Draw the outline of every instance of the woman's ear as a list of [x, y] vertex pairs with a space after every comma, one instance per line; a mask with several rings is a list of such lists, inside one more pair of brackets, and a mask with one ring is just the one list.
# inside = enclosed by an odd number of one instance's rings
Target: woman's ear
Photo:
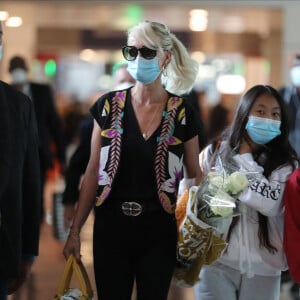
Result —
[[165, 67], [167, 67], [167, 66], [171, 60], [172, 52], [169, 50], [167, 50], [166, 53], [165, 63]]

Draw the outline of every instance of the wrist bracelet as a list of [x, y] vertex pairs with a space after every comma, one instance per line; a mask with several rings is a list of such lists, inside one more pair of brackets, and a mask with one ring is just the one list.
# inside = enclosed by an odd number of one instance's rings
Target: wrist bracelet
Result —
[[78, 238], [80, 238], [80, 233], [79, 232], [74, 230], [70, 230], [69, 232], [69, 236], [76, 238], [80, 239]]

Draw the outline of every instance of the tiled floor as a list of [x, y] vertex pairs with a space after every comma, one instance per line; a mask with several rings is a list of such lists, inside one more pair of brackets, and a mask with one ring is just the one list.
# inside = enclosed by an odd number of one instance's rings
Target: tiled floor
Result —
[[[62, 256], [63, 243], [54, 238], [53, 229], [51, 222], [51, 214], [48, 214], [47, 222], [45, 221], [42, 225], [41, 229], [40, 254], [35, 263], [33, 268], [31, 277], [21, 290], [16, 295], [9, 297], [9, 300], [53, 300], [59, 280], [63, 270], [65, 262], [63, 255]], [[86, 267], [91, 280], [92, 286], [95, 287], [93, 276], [92, 263], [92, 241], [92, 229], [93, 215], [91, 214], [84, 227], [82, 233], [82, 260]], [[194, 300], [193, 291], [192, 289], [177, 289], [171, 289], [168, 300]], [[49, 213], [52, 211], [52, 194], [55, 189], [55, 182], [50, 180], [47, 184], [46, 193], [46, 207]], [[289, 284], [287, 284], [282, 287], [282, 295], [280, 300], [295, 300], [290, 297], [288, 293], [289, 289]], [[94, 300], [99, 300], [96, 295]], [[232, 300], [230, 299], [223, 299], [226, 300]]]

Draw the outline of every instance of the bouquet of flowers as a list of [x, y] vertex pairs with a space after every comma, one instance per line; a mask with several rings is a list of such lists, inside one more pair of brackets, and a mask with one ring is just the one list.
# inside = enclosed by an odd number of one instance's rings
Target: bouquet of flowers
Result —
[[238, 196], [245, 188], [249, 186], [252, 179], [256, 172], [246, 171], [244, 168], [243, 172], [236, 160], [231, 156], [226, 158], [226, 163], [222, 161], [221, 157], [218, 154], [216, 164], [208, 173], [203, 180], [199, 187], [196, 195], [198, 208], [198, 217], [204, 222], [213, 227], [221, 234], [225, 233], [230, 225], [233, 216], [239, 215], [239, 205]]
[[182, 196], [178, 199], [175, 214], [178, 227], [177, 262], [173, 278], [177, 286], [184, 287], [192, 287], [195, 283], [199, 281], [199, 273], [203, 265], [207, 265], [211, 264], [218, 259], [226, 248], [227, 244], [224, 233], [226, 233], [231, 223], [233, 216], [240, 214], [238, 197], [244, 189], [251, 185], [252, 181], [260, 179], [263, 169], [255, 163], [247, 159], [247, 156], [237, 154], [233, 155], [228, 155], [222, 161], [221, 154], [217, 153], [209, 163], [213, 166], [204, 178], [199, 186], [192, 186], [182, 192]]
[[182, 194], [179, 200], [179, 204], [176, 208], [175, 214], [177, 219], [178, 225], [177, 259], [177, 261], [173, 276], [173, 280], [176, 285], [180, 287], [192, 287], [195, 283], [199, 281], [199, 273], [203, 265], [211, 264], [213, 262], [221, 255], [227, 244], [223, 239], [215, 234], [215, 229], [200, 220], [197, 215], [197, 200], [195, 196], [199, 186], [192, 186]]

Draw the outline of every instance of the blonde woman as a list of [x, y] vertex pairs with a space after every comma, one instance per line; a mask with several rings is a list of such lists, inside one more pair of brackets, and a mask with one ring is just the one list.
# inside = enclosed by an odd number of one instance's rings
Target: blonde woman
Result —
[[[90, 110], [95, 120], [91, 148], [91, 154], [80, 193], [79, 202], [68, 239], [64, 249], [65, 258], [73, 253], [80, 260], [80, 230], [92, 208], [95, 207], [94, 242], [94, 268], [98, 295], [101, 300], [129, 300], [135, 279], [138, 299], [148, 300], [166, 300], [176, 260], [177, 229], [174, 214], [176, 203], [178, 185], [183, 175], [183, 168], [186, 177], [199, 181], [201, 173], [198, 163], [198, 144], [199, 118], [197, 112], [183, 99], [178, 95], [186, 93], [191, 89], [198, 70], [197, 63], [190, 58], [186, 49], [165, 25], [156, 22], [144, 21], [130, 29], [128, 33], [127, 45], [122, 48], [123, 55], [129, 65], [127, 69], [136, 82], [134, 87], [123, 90], [110, 92], [101, 97]], [[163, 73], [166, 80], [163, 86], [161, 78]]]

